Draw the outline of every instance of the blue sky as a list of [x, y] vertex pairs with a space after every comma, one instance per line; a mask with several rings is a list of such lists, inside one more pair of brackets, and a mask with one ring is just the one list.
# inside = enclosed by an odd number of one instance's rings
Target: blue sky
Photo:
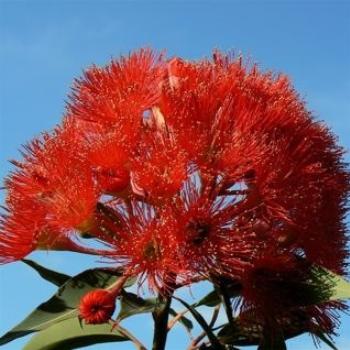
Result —
[[[189, 59], [209, 56], [214, 48], [242, 52], [265, 68], [284, 72], [290, 75], [298, 91], [307, 101], [309, 108], [320, 119], [325, 120], [339, 137], [339, 141], [346, 149], [350, 149], [350, 1], [214, 1], [94, 1], [74, 0], [48, 1], [0, 0], [0, 177], [3, 178], [10, 168], [8, 160], [19, 156], [18, 149], [25, 142], [45, 129], [51, 129], [61, 118], [67, 93], [74, 77], [79, 76], [84, 68], [94, 63], [103, 65], [111, 58], [143, 46], [150, 46], [156, 49], [166, 49], [169, 55], [178, 55]], [[44, 299], [49, 297], [54, 291], [53, 287], [47, 284], [20, 262], [0, 267], [0, 333], [4, 332], [19, 321]], [[94, 259], [70, 254], [33, 253], [33, 258], [55, 269], [71, 273], [76, 273], [90, 266]], [[141, 317], [126, 322], [141, 338], [150, 339], [151, 325], [147, 318]], [[337, 342], [339, 350], [350, 349], [350, 316], [344, 317]], [[170, 337], [168, 350], [178, 350], [184, 348], [185, 335], [178, 327]], [[290, 349], [311, 350], [313, 346], [311, 338], [304, 336], [290, 342]], [[8, 350], [18, 350], [25, 343], [26, 338], [3, 346]], [[118, 345], [107, 344], [90, 347], [101, 350], [116, 349]], [[204, 292], [204, 288], [196, 288], [193, 293], [198, 296]], [[123, 343], [120, 348], [127, 350], [133, 348]]]

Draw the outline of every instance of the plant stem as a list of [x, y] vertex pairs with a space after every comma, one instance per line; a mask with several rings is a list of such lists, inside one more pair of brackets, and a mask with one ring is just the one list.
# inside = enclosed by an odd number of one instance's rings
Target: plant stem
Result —
[[231, 302], [231, 298], [233, 298], [239, 295], [241, 291], [241, 285], [234, 280], [228, 280], [224, 278], [219, 278], [214, 275], [210, 276], [210, 277], [216, 291], [219, 295], [225, 310], [228, 321], [232, 328], [234, 324], [233, 310]]
[[107, 290], [115, 296], [117, 296], [120, 292], [120, 291], [123, 287], [123, 286], [130, 276], [127, 273], [123, 276], [122, 276], [118, 279], [111, 285], [105, 290]]
[[[207, 336], [207, 333], [203, 331], [202, 333], [193, 340], [192, 341], [189, 346], [187, 350], [193, 350], [198, 348], [198, 344]], [[209, 327], [212, 329], [214, 326], [219, 314], [221, 304], [220, 306], [220, 304], [216, 306], [213, 312], [211, 322], [210, 320]]]
[[134, 344], [137, 350], [147, 350], [146, 348], [137, 338], [124, 328], [122, 326], [118, 325], [117, 328], [121, 334], [122, 334], [129, 338]]
[[226, 290], [223, 286], [220, 286], [221, 297], [223, 302], [224, 307], [229, 324], [230, 324], [233, 328], [234, 324], [233, 312], [230, 298]]
[[158, 310], [153, 313], [154, 323], [154, 328], [153, 345], [152, 350], [164, 350], [166, 343], [168, 331], [168, 322], [170, 306], [172, 298], [172, 293], [165, 296], [161, 295], [158, 296], [159, 306]]
[[168, 331], [170, 331], [174, 326], [185, 314], [189, 312], [189, 311], [190, 310], [186, 309], [182, 311], [177, 313], [177, 315], [173, 317], [173, 319], [169, 321], [168, 326]]

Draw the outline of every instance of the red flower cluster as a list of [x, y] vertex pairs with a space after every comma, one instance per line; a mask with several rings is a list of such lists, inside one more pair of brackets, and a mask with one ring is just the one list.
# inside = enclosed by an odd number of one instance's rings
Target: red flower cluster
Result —
[[25, 148], [23, 162], [15, 162], [17, 169], [5, 180], [8, 194], [0, 228], [0, 258], [3, 263], [20, 259], [35, 249], [65, 249], [89, 251], [73, 242], [75, 234], [87, 232], [108, 245], [109, 249], [101, 254], [124, 266], [130, 274], [140, 275], [141, 281], [147, 279], [152, 289], [161, 290], [180, 279], [190, 282], [195, 277], [218, 275], [241, 281], [247, 293], [243, 293], [248, 303], [255, 305], [270, 293], [268, 286], [254, 294], [255, 283], [252, 277], [257, 265], [267, 269], [288, 271], [300, 268], [293, 258], [297, 256], [343, 274], [346, 254], [346, 239], [344, 221], [346, 197], [349, 189], [349, 177], [342, 160], [342, 151], [331, 132], [308, 112], [286, 76], [260, 72], [257, 68], [244, 66], [241, 60], [215, 53], [212, 60], [191, 62], [177, 58], [169, 60], [148, 50], [142, 50], [100, 68], [95, 66], [86, 71], [83, 77], [75, 82], [63, 123], [52, 134], [45, 134]]

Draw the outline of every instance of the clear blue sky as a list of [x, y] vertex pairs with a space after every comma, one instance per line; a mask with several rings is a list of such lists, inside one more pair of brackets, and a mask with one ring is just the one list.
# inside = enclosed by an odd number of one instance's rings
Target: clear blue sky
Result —
[[[339, 136], [340, 143], [350, 149], [350, 1], [344, 1], [194, 1], [82, 1], [36, 1], [0, 0], [0, 177], [3, 178], [10, 168], [7, 160], [18, 156], [18, 147], [43, 130], [52, 128], [61, 118], [67, 93], [74, 77], [79, 76], [83, 68], [93, 63], [104, 64], [111, 58], [143, 46], [150, 46], [157, 49], [166, 49], [169, 55], [178, 55], [188, 58], [200, 58], [210, 55], [213, 48], [240, 51], [256, 60], [262, 67], [287, 72], [315, 115], [327, 122]], [[53, 294], [54, 288], [44, 282], [28, 268], [20, 263], [0, 267], [0, 333], [4, 332], [19, 321], [44, 299]], [[75, 274], [90, 265], [93, 259], [72, 254], [34, 253], [33, 258], [55, 269]], [[339, 337], [336, 342], [340, 350], [350, 349], [350, 317], [343, 317]], [[143, 338], [150, 339], [151, 325], [149, 319], [141, 317], [126, 322]], [[185, 335], [180, 328], [170, 337], [169, 350], [183, 350]], [[304, 336], [290, 342], [292, 350], [311, 350], [313, 346], [311, 338]], [[5, 350], [19, 350], [26, 340], [22, 339], [4, 346]], [[117, 343], [90, 347], [99, 350], [118, 349]], [[122, 343], [119, 348], [127, 350], [133, 347]], [[203, 288], [195, 292], [196, 296], [203, 293]]]

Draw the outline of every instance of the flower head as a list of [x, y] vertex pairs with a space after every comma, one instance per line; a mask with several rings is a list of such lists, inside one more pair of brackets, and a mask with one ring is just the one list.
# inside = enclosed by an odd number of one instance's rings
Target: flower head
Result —
[[328, 302], [335, 282], [330, 280], [324, 270], [319, 269], [308, 261], [295, 255], [286, 253], [277, 255], [267, 253], [255, 258], [251, 267], [246, 269], [241, 279], [242, 287], [242, 296], [239, 304], [242, 321], [248, 325], [252, 323], [258, 323], [268, 330], [271, 339], [283, 328], [285, 320], [291, 320], [297, 317], [304, 323], [303, 328], [310, 331], [322, 332], [330, 334], [334, 333], [334, 328], [337, 323], [337, 310], [345, 308], [340, 302]]
[[111, 248], [109, 253], [105, 255], [110, 259], [118, 262], [124, 266], [128, 274], [136, 275], [140, 275], [140, 284], [147, 280], [151, 292], [156, 290], [166, 292], [170, 286], [174, 284], [177, 276], [184, 278], [187, 273], [177, 254], [177, 244], [175, 234], [174, 235], [176, 222], [171, 214], [165, 210], [155, 216], [154, 210], [151, 206], [134, 202], [131, 207], [131, 212], [123, 218], [123, 225], [110, 243]]
[[130, 171], [128, 168], [129, 159], [132, 151], [132, 146], [123, 137], [119, 132], [109, 132], [111, 133], [93, 135], [91, 140], [89, 142], [88, 159], [95, 175], [96, 180], [100, 187], [102, 192], [112, 194], [119, 193], [127, 188], [130, 184]]
[[115, 310], [115, 295], [106, 290], [102, 289], [97, 289], [87, 293], [81, 298], [79, 306], [79, 316], [88, 324], [99, 324], [108, 322], [113, 314]]
[[[149, 50], [141, 50], [102, 67], [91, 66], [81, 79], [76, 80], [63, 123], [52, 132], [34, 141], [25, 148], [22, 162], [16, 162], [18, 169], [11, 174], [6, 182], [8, 193], [1, 226], [0, 253], [7, 261], [19, 258], [40, 245], [36, 242], [54, 242], [69, 239], [77, 232], [88, 232], [111, 248], [102, 254], [116, 265], [139, 277], [140, 283], [147, 281], [153, 291], [167, 290], [181, 278], [190, 281], [199, 276], [231, 278], [248, 287], [244, 289], [244, 298], [249, 308], [261, 309], [260, 299], [270, 309], [291, 308], [284, 303], [291, 288], [282, 277], [289, 274], [296, 284], [308, 276], [306, 268], [298, 263], [303, 258], [308, 265], [319, 264], [335, 272], [344, 273], [347, 253], [344, 219], [349, 188], [349, 175], [342, 158], [343, 149], [338, 146], [332, 133], [312, 116], [286, 76], [261, 72], [257, 67], [243, 64], [243, 60], [215, 52], [212, 60], [187, 61], [176, 57], [170, 60]], [[284, 284], [274, 295], [270, 285], [280, 284]], [[317, 318], [317, 311], [310, 308], [310, 314]], [[272, 304], [269, 294], [275, 296]]]

